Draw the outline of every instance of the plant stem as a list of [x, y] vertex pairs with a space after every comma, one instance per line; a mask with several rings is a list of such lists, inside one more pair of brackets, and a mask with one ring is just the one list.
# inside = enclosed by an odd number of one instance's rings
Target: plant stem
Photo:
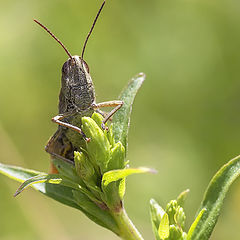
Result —
[[129, 218], [123, 206], [118, 212], [113, 212], [113, 215], [119, 227], [120, 233], [119, 237], [120, 237], [124, 240], [144, 240], [143, 238], [136, 228], [132, 222]]

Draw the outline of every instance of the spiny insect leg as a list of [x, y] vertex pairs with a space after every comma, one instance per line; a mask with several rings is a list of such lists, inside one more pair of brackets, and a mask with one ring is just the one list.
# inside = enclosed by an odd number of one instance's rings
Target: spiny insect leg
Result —
[[117, 100], [113, 100], [115, 101], [111, 101], [99, 103], [93, 105], [94, 110], [95, 109], [98, 109], [104, 107], [116, 107], [108, 113], [104, 118], [102, 124], [102, 128], [105, 129], [106, 129], [105, 123], [122, 107], [123, 103], [123, 101]]
[[57, 123], [57, 124], [71, 129], [75, 131], [76, 131], [81, 134], [84, 139], [88, 142], [90, 141], [90, 139], [86, 137], [86, 136], [82, 130], [78, 127], [75, 126], [68, 123], [66, 123], [62, 121], [60, 121], [66, 117], [67, 116], [62, 115], [58, 115], [52, 118], [53, 123], [54, 122]]

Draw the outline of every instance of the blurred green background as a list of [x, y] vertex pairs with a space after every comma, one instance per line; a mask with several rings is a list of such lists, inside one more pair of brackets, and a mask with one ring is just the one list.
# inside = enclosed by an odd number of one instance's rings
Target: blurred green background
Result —
[[[116, 99], [121, 90], [132, 76], [139, 72], [146, 72], [147, 78], [135, 101], [131, 122], [128, 158], [131, 162], [131, 166], [151, 166], [159, 171], [158, 175], [133, 176], [128, 178], [125, 205], [130, 217], [146, 239], [153, 239], [149, 217], [149, 199], [153, 197], [163, 206], [188, 187], [191, 191], [186, 202], [187, 226], [191, 223], [210, 179], [223, 164], [240, 153], [240, 2], [236, 0], [195, 0], [147, 0], [108, 0], [87, 47], [85, 55], [96, 89], [98, 102]], [[48, 26], [64, 43], [72, 54], [80, 54], [83, 43], [102, 0], [55, 0], [49, 1], [21, 0], [1, 1], [0, 16], [1, 35], [0, 40], [0, 140], [1, 162], [44, 171], [49, 170], [49, 157], [44, 150], [44, 145], [58, 127], [49, 120], [57, 114], [57, 105], [62, 65], [67, 58], [66, 54], [58, 44], [38, 26], [33, 21], [34, 17]], [[110, 232], [94, 224], [78, 211], [55, 202], [32, 190], [28, 190], [14, 200], [12, 196], [19, 184], [0, 175], [0, 240], [30, 239], [45, 240], [51, 239], [68, 240], [119, 239]], [[240, 181], [238, 180], [231, 188], [224, 205], [223, 210], [211, 239], [240, 239]]]

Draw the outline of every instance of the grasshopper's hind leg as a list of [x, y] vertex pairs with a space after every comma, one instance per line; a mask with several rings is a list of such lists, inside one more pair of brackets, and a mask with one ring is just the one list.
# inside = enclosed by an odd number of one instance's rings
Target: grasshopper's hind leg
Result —
[[106, 129], [105, 124], [122, 106], [123, 105], [123, 101], [117, 100], [113, 100], [115, 101], [111, 101], [99, 103], [95, 104], [97, 103], [95, 103], [92, 105], [94, 109], [98, 109], [104, 107], [114, 107], [114, 109], [109, 112], [104, 118], [102, 122], [102, 128], [105, 129]]

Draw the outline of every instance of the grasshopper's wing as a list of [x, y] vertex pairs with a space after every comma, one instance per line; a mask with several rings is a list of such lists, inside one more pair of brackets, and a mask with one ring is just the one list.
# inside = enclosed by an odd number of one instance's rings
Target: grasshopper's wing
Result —
[[51, 156], [52, 158], [56, 158], [61, 159], [68, 162], [73, 163], [73, 157], [74, 151], [72, 143], [69, 140], [66, 136], [65, 134], [65, 130], [61, 127], [60, 126], [53, 136], [49, 139], [47, 144], [45, 148], [46, 152], [48, 152]]

